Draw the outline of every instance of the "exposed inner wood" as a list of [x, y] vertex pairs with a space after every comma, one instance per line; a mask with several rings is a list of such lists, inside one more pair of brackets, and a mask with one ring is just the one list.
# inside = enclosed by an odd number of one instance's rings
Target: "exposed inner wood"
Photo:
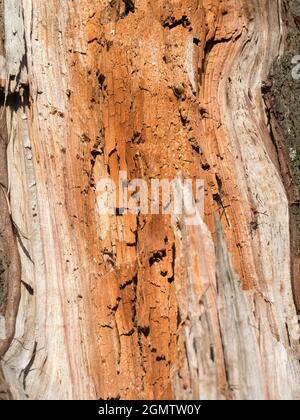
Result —
[[[264, 94], [273, 66], [283, 55], [286, 47], [288, 3], [280, 0], [191, 0], [79, 1], [3, 0], [0, 4], [0, 26], [4, 43], [0, 40], [0, 58], [5, 64], [1, 77], [2, 119], [0, 147], [0, 331], [4, 319], [6, 334], [0, 344], [1, 367], [0, 390], [6, 398], [25, 399], [294, 399], [300, 398], [299, 330], [296, 306], [300, 307], [298, 288], [299, 268], [295, 263], [297, 237], [295, 221], [291, 215], [293, 173], [290, 171], [284, 133], [272, 113], [272, 98]], [[176, 220], [168, 215], [117, 214], [104, 216], [97, 211], [97, 181], [108, 176], [117, 183], [122, 170], [130, 179], [141, 178], [150, 185], [152, 179], [204, 179], [205, 196], [204, 216], [196, 226], [186, 226], [181, 218]]]

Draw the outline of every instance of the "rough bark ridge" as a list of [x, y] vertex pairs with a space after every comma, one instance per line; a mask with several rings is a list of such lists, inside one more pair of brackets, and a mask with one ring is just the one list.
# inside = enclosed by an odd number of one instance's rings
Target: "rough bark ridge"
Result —
[[[1, 21], [4, 44], [1, 51], [3, 127], [0, 143], [0, 209], [0, 321], [5, 320], [10, 348], [0, 346], [1, 364], [5, 378], [0, 377], [5, 398], [26, 399], [172, 398], [229, 399], [295, 399], [300, 397], [299, 335], [295, 304], [300, 305], [296, 291], [300, 270], [295, 268], [294, 223], [290, 216], [288, 183], [293, 176], [279, 164], [278, 143], [283, 129], [274, 134], [265, 89], [272, 64], [283, 54], [286, 36], [284, 2], [277, 0], [137, 0], [133, 1], [113, 0], [75, 1], [1, 0]], [[205, 216], [196, 227], [185, 226], [181, 219], [173, 220], [168, 216], [134, 215], [99, 216], [96, 206], [96, 184], [101, 177], [108, 176], [117, 181], [120, 171], [127, 171], [130, 179], [174, 179], [180, 172], [184, 178], [205, 179]], [[22, 273], [20, 277], [16, 241], [20, 252]], [[21, 287], [21, 300], [18, 308], [18, 287]], [[9, 206], [14, 224], [9, 221]]]

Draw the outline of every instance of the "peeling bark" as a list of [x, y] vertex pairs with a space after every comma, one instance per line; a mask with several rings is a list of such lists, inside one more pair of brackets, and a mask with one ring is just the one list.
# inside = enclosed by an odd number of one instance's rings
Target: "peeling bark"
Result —
[[[5, 395], [15, 399], [298, 399], [300, 395], [299, 336], [296, 305], [299, 310], [299, 280], [297, 216], [294, 209], [299, 187], [288, 157], [290, 145], [284, 121], [278, 122], [277, 81], [271, 70], [281, 63], [287, 50], [289, 3], [281, 0], [247, 0], [85, 1], [2, 0], [0, 4], [1, 46], [0, 80], [3, 112], [0, 145], [0, 254], [0, 311], [8, 333], [0, 347], [1, 364], [0, 379]], [[151, 179], [198, 179], [205, 181], [204, 219], [199, 217], [197, 226], [185, 226], [184, 219], [161, 215], [123, 214], [121, 206], [114, 215], [101, 216], [97, 210], [97, 181], [107, 176], [118, 183], [120, 172], [128, 172], [128, 179], [143, 178], [150, 188]]]

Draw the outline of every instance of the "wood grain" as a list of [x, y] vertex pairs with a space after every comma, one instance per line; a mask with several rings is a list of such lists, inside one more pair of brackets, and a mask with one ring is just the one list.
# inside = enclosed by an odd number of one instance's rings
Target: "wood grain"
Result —
[[[268, 80], [271, 66], [284, 52], [286, 31], [283, 3], [279, 0], [203, 0], [135, 1], [133, 7], [122, 1], [67, 1], [13, 0], [4, 15], [5, 40], [3, 56], [7, 57], [7, 76], [3, 91], [18, 99], [19, 107], [11, 100], [6, 104], [4, 116], [10, 140], [7, 151], [12, 217], [23, 235], [20, 245], [22, 291], [14, 338], [2, 362], [2, 368], [14, 399], [166, 399], [298, 399], [300, 395], [299, 341], [297, 315], [292, 289], [292, 261], [287, 174], [280, 170], [278, 153], [271, 135], [269, 115], [262, 90]], [[120, 171], [127, 171], [129, 179], [142, 178], [150, 185], [152, 179], [174, 179], [179, 173], [186, 179], [203, 179], [205, 184], [204, 218], [194, 228], [166, 215], [98, 215], [96, 182], [107, 175], [117, 182]], [[17, 279], [19, 267], [4, 198], [0, 196], [3, 209], [0, 218], [7, 239], [13, 252], [7, 261], [15, 274], [5, 278]], [[6, 151], [2, 144], [0, 173], [7, 186]]]

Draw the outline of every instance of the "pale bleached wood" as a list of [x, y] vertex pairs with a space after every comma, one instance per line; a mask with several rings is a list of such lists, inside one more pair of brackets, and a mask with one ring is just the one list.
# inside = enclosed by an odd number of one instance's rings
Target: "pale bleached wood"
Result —
[[[9, 143], [7, 155], [12, 216], [23, 235], [19, 248], [22, 270], [22, 291], [14, 338], [1, 363], [8, 389], [14, 399], [182, 398], [187, 399], [299, 399], [299, 349], [296, 312], [291, 289], [291, 260], [289, 207], [270, 134], [261, 89], [273, 62], [283, 52], [285, 31], [281, 0], [223, 1], [218, 0], [156, 1], [136, 0], [134, 11], [126, 15], [123, 1], [78, 1], [6, 0], [5, 25], [6, 109]], [[120, 170], [127, 170], [131, 177], [175, 178], [179, 171], [186, 177], [205, 180], [205, 213], [197, 226], [187, 226], [166, 216], [102, 216], [97, 213], [96, 183], [102, 176], [117, 178]]]

